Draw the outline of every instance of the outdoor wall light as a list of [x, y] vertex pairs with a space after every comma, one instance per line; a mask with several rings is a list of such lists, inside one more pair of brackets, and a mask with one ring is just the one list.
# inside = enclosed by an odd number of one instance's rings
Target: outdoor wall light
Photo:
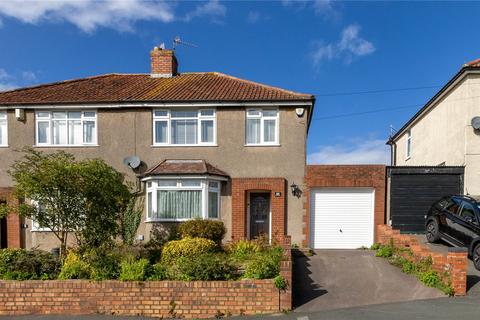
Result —
[[295, 183], [291, 183], [293, 184], [290, 186], [292, 193], [295, 197], [300, 198], [303, 192], [302, 191]]

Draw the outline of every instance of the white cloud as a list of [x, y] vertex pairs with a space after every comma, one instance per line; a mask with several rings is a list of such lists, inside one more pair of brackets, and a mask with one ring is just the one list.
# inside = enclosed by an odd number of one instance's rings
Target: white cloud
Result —
[[316, 0], [312, 1], [300, 0], [282, 0], [282, 6], [296, 6], [300, 10], [305, 8], [312, 9], [315, 15], [323, 17], [325, 19], [332, 20], [330, 19], [336, 20], [340, 18], [340, 12], [335, 8], [333, 0]]
[[340, 58], [344, 60], [345, 62], [350, 63], [354, 57], [372, 54], [376, 49], [372, 42], [366, 40], [359, 35], [361, 28], [357, 25], [349, 25], [342, 31], [340, 40], [333, 43], [315, 42], [315, 48], [311, 55], [313, 63], [316, 67], [322, 60], [330, 60]]
[[15, 89], [22, 86], [29, 85], [33, 84], [33, 83], [37, 82], [37, 77], [35, 73], [31, 71], [27, 71], [21, 72], [21, 74], [17, 76], [9, 73], [4, 69], [0, 68], [0, 91], [5, 91]]
[[193, 19], [193, 18], [202, 17], [206, 16], [211, 18], [213, 22], [222, 22], [221, 19], [225, 17], [226, 13], [226, 7], [217, 0], [210, 0], [197, 6], [194, 10], [186, 14], [184, 18], [185, 21], [189, 21]]
[[260, 20], [261, 16], [260, 12], [256, 11], [249, 11], [248, 15], [247, 16], [247, 22], [253, 24], [254, 24]]
[[93, 0], [72, 1], [68, 0], [34, 1], [28, 0], [0, 1], [0, 16], [15, 18], [25, 23], [34, 24], [38, 24], [43, 22], [60, 21], [66, 21], [76, 26], [80, 29], [86, 32], [92, 32], [99, 27], [107, 27], [114, 28], [121, 31], [131, 31], [135, 22], [141, 20], [146, 20], [166, 22], [172, 22], [175, 18], [174, 13], [171, 5], [163, 1], [123, 0], [124, 1], [108, 0], [99, 1]]
[[389, 147], [385, 144], [385, 140], [377, 139], [372, 139], [370, 140], [365, 140], [355, 143], [350, 143], [347, 145], [343, 145], [322, 146], [315, 152], [308, 155], [307, 160], [308, 164], [390, 164], [390, 154]]

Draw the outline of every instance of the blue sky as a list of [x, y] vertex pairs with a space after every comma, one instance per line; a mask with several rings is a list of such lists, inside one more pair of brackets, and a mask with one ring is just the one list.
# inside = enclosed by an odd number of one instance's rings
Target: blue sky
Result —
[[[59, 1], [29, 2], [3, 0], [0, 4], [0, 89], [4, 89], [113, 72], [149, 72], [149, 50], [163, 41], [168, 46], [177, 35], [199, 47], [179, 47], [177, 51], [181, 71], [218, 71], [255, 81], [317, 95], [316, 109], [308, 139], [309, 163], [384, 163], [388, 161], [388, 150], [385, 145], [390, 125], [398, 129], [466, 62], [480, 57], [478, 39], [480, 3], [470, 2], [358, 2], [316, 1], [208, 2], [152, 1]], [[357, 92], [421, 87], [420, 89], [362, 94], [351, 94]], [[381, 112], [377, 109], [394, 109]]]

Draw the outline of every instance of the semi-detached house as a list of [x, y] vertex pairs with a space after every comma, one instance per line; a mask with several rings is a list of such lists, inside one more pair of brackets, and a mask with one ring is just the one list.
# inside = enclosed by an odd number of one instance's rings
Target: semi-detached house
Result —
[[[217, 72], [179, 73], [175, 51], [154, 48], [151, 52], [151, 72], [147, 74], [108, 74], [47, 84], [0, 93], [0, 201], [18, 202], [12, 195], [13, 183], [7, 172], [11, 164], [22, 156], [16, 150], [28, 145], [46, 152], [61, 150], [74, 154], [77, 158], [101, 158], [134, 181], [145, 199], [143, 218], [137, 236], [138, 241], [148, 241], [153, 226], [197, 218], [222, 220], [228, 229], [226, 240], [254, 237], [264, 232], [271, 237], [291, 235], [293, 243], [306, 244], [306, 197], [297, 192], [305, 187], [306, 155], [306, 139], [314, 105], [314, 97], [237, 78]], [[2, 246], [49, 249], [58, 246], [56, 239], [50, 232], [32, 221], [20, 219], [17, 215], [11, 215], [1, 222]]]

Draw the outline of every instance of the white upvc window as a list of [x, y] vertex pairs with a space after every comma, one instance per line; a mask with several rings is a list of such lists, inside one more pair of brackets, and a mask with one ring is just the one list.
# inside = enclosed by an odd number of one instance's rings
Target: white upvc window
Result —
[[97, 144], [97, 111], [61, 111], [36, 111], [35, 115], [36, 133], [36, 145], [41, 146], [88, 146]]
[[7, 112], [5, 111], [0, 111], [0, 147], [4, 147], [8, 146], [8, 135], [7, 116]]
[[167, 179], [154, 179], [146, 181], [147, 202], [146, 200], [147, 222], [170, 221], [184, 221], [197, 218], [208, 219], [220, 219], [220, 199], [221, 181], [204, 178], [199, 179], [187, 178], [178, 179], [172, 178]]
[[179, 146], [207, 146], [216, 144], [216, 113], [215, 109], [158, 109], [153, 111], [153, 146], [168, 146], [172, 145]]
[[246, 145], [279, 145], [279, 114], [278, 109], [246, 109]]
[[406, 148], [406, 159], [409, 159], [411, 157], [412, 151], [412, 137], [411, 130], [409, 130], [407, 131]]

